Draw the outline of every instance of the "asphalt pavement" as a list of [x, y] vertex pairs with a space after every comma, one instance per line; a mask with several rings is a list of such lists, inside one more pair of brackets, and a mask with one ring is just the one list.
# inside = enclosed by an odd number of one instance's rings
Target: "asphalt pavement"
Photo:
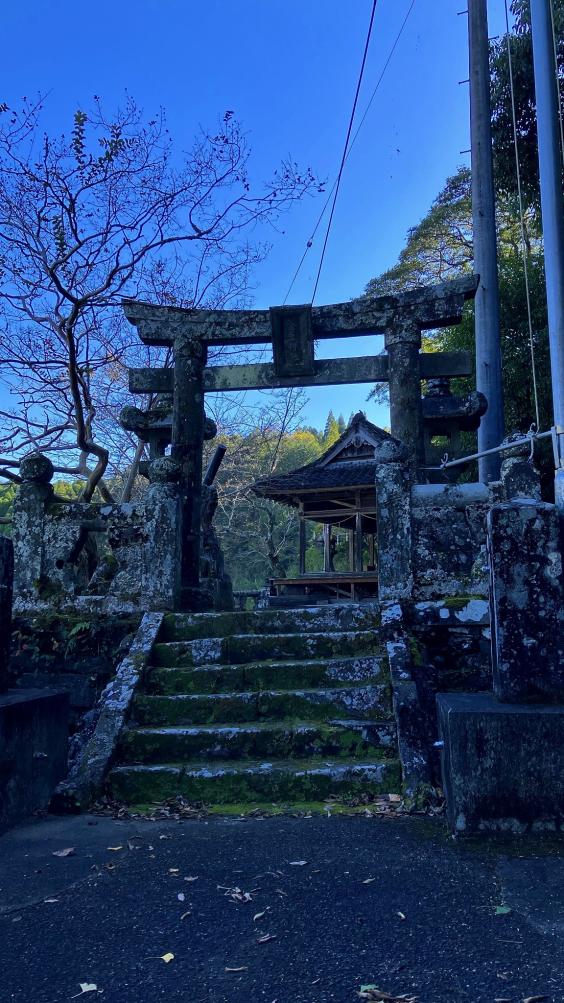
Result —
[[547, 840], [453, 841], [440, 820], [358, 817], [207, 819], [196, 821], [120, 821], [98, 815], [42, 819], [0, 836], [0, 1001], [55, 1003], [78, 998], [88, 1003], [151, 1003], [162, 1000], [209, 1003], [309, 1003], [357, 1001], [361, 986], [372, 985], [394, 997], [416, 997], [419, 1003], [480, 1003], [564, 1000], [564, 844], [556, 837]]

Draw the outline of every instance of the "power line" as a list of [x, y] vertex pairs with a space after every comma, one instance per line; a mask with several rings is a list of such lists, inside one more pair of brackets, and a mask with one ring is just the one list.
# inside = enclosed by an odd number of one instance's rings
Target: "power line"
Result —
[[506, 41], [509, 75], [515, 161], [521, 236], [522, 253], [527, 310], [529, 341], [536, 422], [537, 431], [540, 427], [539, 405], [532, 317], [528, 263], [528, 248], [525, 231], [524, 207], [523, 203], [516, 113], [514, 80], [508, 5], [508, 0], [505, 0]]
[[409, 7], [393, 43], [360, 121], [346, 150], [343, 164], [338, 178], [334, 181], [314, 227], [292, 279], [283, 302], [285, 304], [288, 299], [308, 253], [312, 246], [317, 232], [320, 226], [342, 173], [342, 168], [348, 159], [375, 98], [399, 43], [416, 2], [416, 0], [411, 0]]

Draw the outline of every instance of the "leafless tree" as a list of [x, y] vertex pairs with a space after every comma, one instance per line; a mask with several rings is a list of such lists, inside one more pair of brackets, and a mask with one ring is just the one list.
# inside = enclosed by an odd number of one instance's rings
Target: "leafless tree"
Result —
[[17, 110], [0, 105], [0, 372], [5, 391], [0, 408], [0, 429], [9, 469], [25, 451], [38, 448], [50, 454], [60, 471], [84, 478], [83, 498], [90, 500], [97, 486], [110, 498], [103, 480], [113, 449], [119, 465], [136, 445], [116, 436], [116, 414], [124, 399], [127, 364], [148, 364], [149, 356], [123, 318], [120, 303], [125, 296], [184, 306], [237, 306], [248, 296], [250, 268], [266, 254], [267, 244], [248, 240], [264, 225], [273, 225], [294, 202], [321, 189], [310, 168], [301, 172], [293, 161], [285, 161], [271, 179], [254, 190], [248, 174], [250, 152], [245, 135], [230, 111], [226, 113], [215, 133], [200, 132], [186, 156], [175, 159], [163, 112], [148, 121], [131, 98], [110, 118], [96, 97], [91, 110], [75, 112], [71, 134], [50, 137], [41, 130], [42, 103], [25, 100]]

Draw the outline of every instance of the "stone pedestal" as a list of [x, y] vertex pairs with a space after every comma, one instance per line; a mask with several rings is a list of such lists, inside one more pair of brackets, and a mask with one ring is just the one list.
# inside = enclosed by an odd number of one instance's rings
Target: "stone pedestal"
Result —
[[67, 767], [69, 693], [49, 690], [13, 690], [0, 696], [0, 830], [16, 823], [47, 807], [56, 785], [65, 775]]
[[437, 698], [440, 735], [443, 743], [442, 770], [450, 826], [455, 832], [497, 829], [515, 831], [552, 829], [564, 827], [564, 668], [561, 663], [561, 628], [563, 612], [562, 565], [558, 512], [555, 507], [532, 499], [516, 498], [510, 502], [494, 506], [488, 516], [488, 548], [490, 568], [490, 603], [492, 634], [493, 694], [440, 694]]
[[454, 833], [467, 833], [483, 830], [501, 830], [517, 832], [560, 828], [564, 826], [564, 706], [505, 704], [498, 702], [492, 694], [440, 694], [437, 699], [440, 732], [443, 743], [442, 768], [449, 825]]
[[564, 663], [560, 659], [561, 639], [561, 620], [563, 608], [562, 566], [558, 512], [553, 505], [528, 499], [519, 498], [493, 507], [488, 515], [488, 546], [490, 570], [490, 597], [492, 632], [493, 689], [496, 697], [504, 702], [539, 701], [564, 701]]

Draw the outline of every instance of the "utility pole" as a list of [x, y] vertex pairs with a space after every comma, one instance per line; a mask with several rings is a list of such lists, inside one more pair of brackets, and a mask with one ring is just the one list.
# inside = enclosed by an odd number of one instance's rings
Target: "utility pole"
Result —
[[538, 141], [542, 219], [544, 240], [545, 265], [555, 440], [555, 500], [560, 513], [564, 516], [564, 226], [561, 155], [558, 116], [559, 96], [555, 72], [550, 0], [531, 0], [531, 13]]
[[[488, 408], [478, 430], [478, 451], [491, 449], [500, 445], [504, 435], [503, 397], [500, 336], [500, 319], [494, 184], [493, 176], [487, 0], [468, 0], [469, 36], [469, 58], [472, 195], [474, 260], [474, 270], [481, 277], [475, 303], [476, 385], [487, 398]], [[499, 453], [479, 459], [479, 479], [488, 482], [499, 478], [500, 464]]]

